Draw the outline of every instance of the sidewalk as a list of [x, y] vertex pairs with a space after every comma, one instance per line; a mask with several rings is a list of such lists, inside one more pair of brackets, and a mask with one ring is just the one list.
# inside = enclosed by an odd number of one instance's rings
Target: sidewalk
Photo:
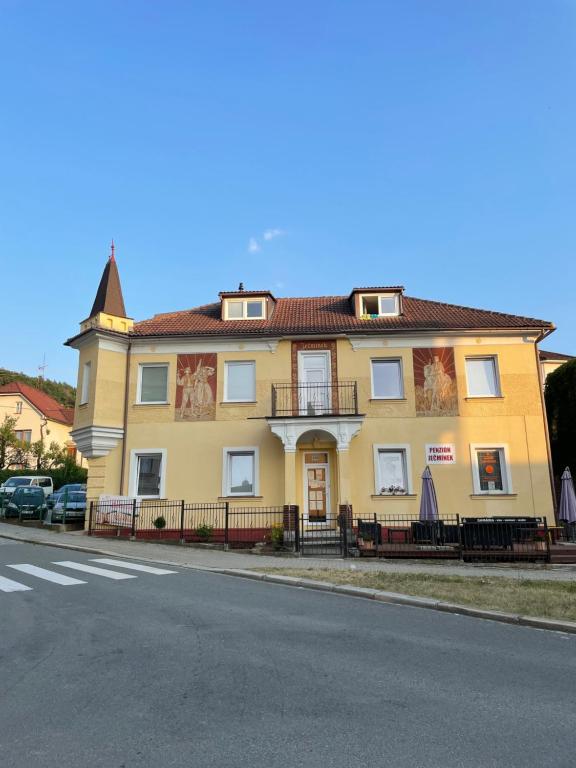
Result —
[[226, 551], [189, 546], [127, 541], [122, 539], [87, 536], [84, 532], [61, 533], [35, 528], [27, 528], [0, 522], [0, 537], [44, 545], [69, 547], [111, 555], [147, 560], [188, 567], [212, 570], [247, 570], [264, 568], [301, 569], [319, 569], [323, 568], [401, 573], [422, 573], [467, 576], [471, 577], [500, 576], [513, 579], [576, 581], [576, 566], [555, 566], [522, 564], [498, 565], [476, 565], [445, 561], [435, 563], [395, 560], [336, 559], [324, 557], [289, 557], [257, 555], [236, 550]]

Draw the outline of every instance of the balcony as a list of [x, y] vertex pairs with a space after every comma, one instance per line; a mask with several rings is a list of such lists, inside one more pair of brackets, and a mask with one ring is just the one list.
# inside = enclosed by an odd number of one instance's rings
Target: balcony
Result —
[[303, 384], [281, 383], [272, 383], [272, 418], [287, 418], [298, 417], [355, 416], [359, 415], [358, 406], [357, 383], [353, 381], [340, 381], [332, 383], [307, 383]]

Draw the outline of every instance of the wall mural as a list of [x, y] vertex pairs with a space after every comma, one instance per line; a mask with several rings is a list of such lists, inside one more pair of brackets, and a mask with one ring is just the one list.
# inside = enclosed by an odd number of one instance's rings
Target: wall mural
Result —
[[217, 353], [207, 353], [205, 354], [183, 354], [177, 356], [177, 380], [175, 410], [175, 421], [206, 421], [215, 419], [215, 407], [217, 387]]
[[416, 404], [416, 415], [421, 416], [449, 416], [458, 415], [458, 408], [457, 385], [454, 360], [453, 348], [414, 348], [413, 353], [413, 358]]

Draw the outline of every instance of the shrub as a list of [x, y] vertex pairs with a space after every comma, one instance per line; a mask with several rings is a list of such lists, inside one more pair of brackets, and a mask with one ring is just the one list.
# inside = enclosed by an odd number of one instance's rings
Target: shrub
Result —
[[153, 524], [157, 530], [161, 530], [165, 528], [166, 526], [166, 519], [162, 516], [158, 516], [153, 522]]
[[195, 529], [195, 534], [200, 540], [205, 542], [209, 541], [212, 537], [214, 528], [211, 524], [203, 523]]
[[284, 525], [278, 523], [271, 526], [269, 535], [272, 546], [275, 550], [281, 549], [284, 543]]
[[63, 485], [70, 483], [87, 483], [87, 469], [79, 466], [71, 462], [67, 463], [63, 466], [43, 471], [26, 469], [20, 470], [0, 470], [0, 484], [9, 478], [15, 476], [46, 476], [52, 478], [55, 490], [57, 490]]

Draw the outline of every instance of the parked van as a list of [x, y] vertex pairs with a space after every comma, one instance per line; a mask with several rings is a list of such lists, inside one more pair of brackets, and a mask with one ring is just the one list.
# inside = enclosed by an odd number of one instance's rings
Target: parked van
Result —
[[25, 486], [40, 487], [43, 491], [46, 498], [54, 492], [52, 477], [42, 476], [13, 476], [5, 481], [0, 487], [0, 494], [4, 494], [8, 496], [12, 495], [18, 487], [27, 487]]

